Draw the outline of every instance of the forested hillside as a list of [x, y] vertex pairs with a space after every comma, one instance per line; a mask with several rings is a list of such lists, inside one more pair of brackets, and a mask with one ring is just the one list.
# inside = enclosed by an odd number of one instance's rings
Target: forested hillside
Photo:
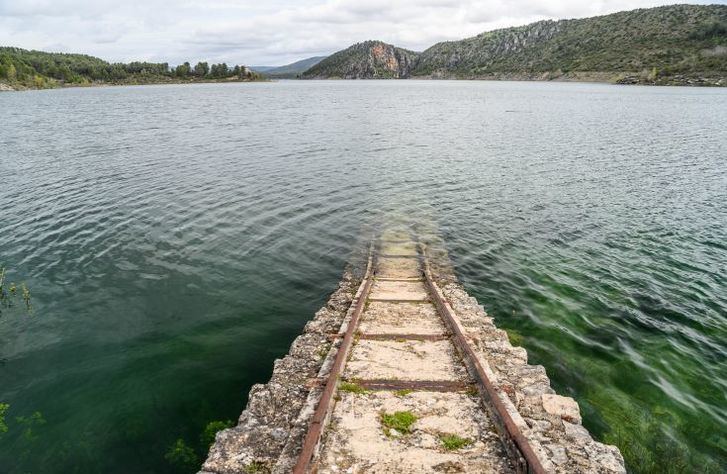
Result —
[[724, 76], [727, 71], [727, 6], [713, 5], [675, 5], [671, 6], [622, 12], [604, 16], [575, 20], [543, 21], [521, 27], [503, 29], [485, 33], [463, 40], [436, 44], [422, 53], [412, 74], [418, 76], [466, 77], [505, 74], [546, 74], [562, 75], [574, 72], [588, 72], [643, 75], [650, 76], [652, 80], [680, 74], [692, 75]]
[[634, 83], [727, 85], [727, 5], [673, 5], [662, 7], [636, 10], [582, 19], [537, 22], [529, 25], [495, 30], [462, 40], [438, 43], [419, 54], [379, 42], [364, 42], [336, 53], [302, 74], [308, 78], [404, 78], [411, 77], [456, 78], [603, 80]]

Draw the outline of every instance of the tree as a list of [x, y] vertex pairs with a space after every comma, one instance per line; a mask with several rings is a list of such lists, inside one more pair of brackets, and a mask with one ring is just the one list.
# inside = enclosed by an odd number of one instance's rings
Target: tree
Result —
[[220, 78], [229, 77], [229, 71], [228, 67], [226, 63], [222, 63], [220, 64], [213, 64], [211, 68], [211, 74], [213, 77]]
[[207, 62], [198, 62], [194, 68], [194, 73], [198, 76], [203, 77], [208, 75], [210, 71], [209, 66]]
[[15, 66], [11, 62], [6, 71], [6, 76], [9, 80], [14, 81], [17, 77], [17, 72]]
[[190, 75], [191, 71], [191, 67], [189, 62], [186, 62], [176, 67], [176, 76], [181, 77], [186, 77]]

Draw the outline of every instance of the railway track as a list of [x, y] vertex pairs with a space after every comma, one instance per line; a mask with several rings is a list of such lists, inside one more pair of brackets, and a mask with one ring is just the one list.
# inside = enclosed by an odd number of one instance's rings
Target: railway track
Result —
[[544, 473], [543, 465], [512, 417], [475, 353], [457, 317], [434, 280], [425, 248], [405, 234], [389, 233], [384, 235], [370, 256], [366, 274], [353, 301], [341, 332], [331, 336], [340, 341], [334, 362], [307, 432], [293, 472], [297, 474], [345, 472], [357, 473], [366, 472], [515, 472]]

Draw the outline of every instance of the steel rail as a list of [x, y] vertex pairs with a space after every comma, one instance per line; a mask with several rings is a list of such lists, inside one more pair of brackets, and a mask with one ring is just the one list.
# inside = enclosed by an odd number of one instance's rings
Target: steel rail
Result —
[[485, 372], [470, 344], [467, 340], [463, 330], [454, 314], [454, 310], [447, 301], [433, 278], [426, 252], [426, 246], [421, 246], [424, 265], [423, 270], [426, 282], [439, 313], [453, 334], [453, 342], [462, 356], [476, 381], [481, 398], [488, 410], [498, 430], [501, 439], [506, 450], [515, 464], [516, 470], [521, 473], [544, 474], [548, 472], [508, 411], [494, 385]]
[[373, 283], [373, 246], [369, 252], [367, 267], [364, 278], [350, 306], [353, 310], [347, 326], [346, 331], [327, 379], [325, 387], [312, 417], [296, 463], [293, 469], [293, 474], [305, 474], [309, 472], [320, 444], [322, 432], [332, 412], [334, 406], [333, 402], [338, 383], [354, 339], [355, 332], [364, 309], [367, 298]]

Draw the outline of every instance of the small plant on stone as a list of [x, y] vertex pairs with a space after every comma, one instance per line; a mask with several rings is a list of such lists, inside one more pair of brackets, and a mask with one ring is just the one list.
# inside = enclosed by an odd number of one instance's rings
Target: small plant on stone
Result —
[[330, 344], [324, 344], [319, 348], [317, 353], [320, 359], [323, 360], [326, 358], [329, 352], [332, 345]]
[[381, 414], [380, 419], [384, 433], [388, 436], [392, 436], [392, 429], [401, 434], [410, 434], [412, 430], [412, 425], [417, 421], [417, 417], [410, 411], [397, 411], [392, 414], [386, 413]]
[[408, 395], [414, 391], [410, 389], [402, 389], [394, 392], [394, 395], [398, 397], [404, 397]]
[[339, 391], [359, 395], [364, 395], [370, 393], [370, 391], [364, 388], [358, 384], [354, 382], [350, 382], [344, 381], [339, 384]]
[[476, 385], [472, 385], [468, 387], [465, 393], [470, 396], [477, 396], [479, 395], [479, 391]]
[[440, 434], [439, 438], [445, 450], [450, 451], [458, 450], [469, 445], [473, 442], [471, 439], [461, 437], [455, 434]]

